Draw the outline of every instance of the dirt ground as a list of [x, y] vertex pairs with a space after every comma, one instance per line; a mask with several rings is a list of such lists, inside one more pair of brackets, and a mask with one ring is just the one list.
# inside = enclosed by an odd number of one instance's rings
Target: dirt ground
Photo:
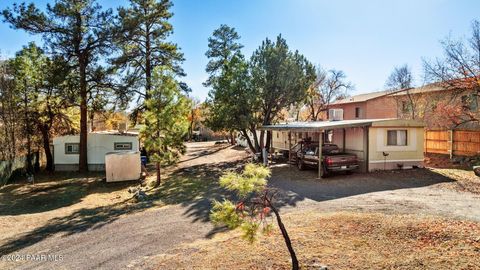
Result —
[[[419, 218], [414, 215], [387, 215], [379, 213], [357, 213], [347, 212], [323, 213], [316, 211], [302, 211], [285, 214], [283, 218], [288, 230], [302, 269], [318, 269], [322, 266], [326, 266], [330, 269], [457, 269], [477, 269], [480, 265], [480, 224], [476, 222], [434, 218]], [[290, 269], [290, 258], [282, 237], [278, 231], [268, 236], [260, 235], [255, 243], [249, 244], [242, 239], [239, 231], [217, 234], [213, 239], [196, 241], [156, 257], [157, 269], [202, 269], [206, 268], [213, 269]]]
[[[210, 142], [188, 143], [188, 151], [176, 168], [167, 169], [162, 186], [147, 192], [147, 201], [139, 203], [133, 202], [127, 189], [136, 183], [105, 184], [99, 175], [58, 175], [41, 179], [33, 186], [18, 184], [0, 189], [0, 254], [61, 254], [64, 260], [54, 262], [32, 261], [9, 262], [0, 260], [0, 269], [69, 269], [128, 268], [132, 269], [195, 268], [235, 268], [241, 263], [247, 268], [283, 268], [288, 265], [279, 236], [262, 238], [253, 250], [238, 236], [238, 232], [225, 232], [224, 228], [214, 228], [208, 219], [212, 199], [221, 199], [227, 193], [218, 186], [218, 178], [224, 171], [241, 169], [247, 158], [246, 150]], [[371, 174], [338, 175], [325, 179], [317, 179], [315, 170], [301, 172], [287, 165], [278, 164], [272, 166], [271, 186], [279, 189], [279, 206], [305, 265], [312, 265], [314, 260], [342, 269], [357, 268], [364, 263], [365, 268], [395, 268], [400, 269], [423, 268], [420, 261], [431, 260], [446, 252], [463, 256], [457, 269], [472, 269], [469, 263], [478, 263], [472, 254], [480, 255], [479, 239], [471, 237], [469, 233], [478, 234], [478, 222], [480, 218], [480, 181], [469, 171], [458, 169], [422, 169], [407, 171], [382, 172]], [[388, 254], [374, 255], [391, 246], [390, 252], [406, 253], [396, 259], [385, 259]], [[434, 241], [424, 249], [408, 249], [412, 245], [422, 245], [426, 241]], [[278, 255], [266, 263], [262, 252]], [[441, 268], [452, 261], [446, 260], [435, 264]], [[372, 248], [372, 254], [360, 251]], [[360, 235], [351, 234], [357, 230], [364, 233]], [[443, 226], [447, 232], [437, 232]], [[348, 246], [353, 240], [357, 245]], [[420, 251], [428, 251], [423, 256]]]
[[[177, 167], [169, 168], [164, 171], [164, 181], [159, 188], [147, 191], [147, 200], [139, 203], [134, 202], [127, 188], [137, 186], [136, 182], [122, 183], [104, 183], [102, 174], [79, 175], [75, 173], [38, 176], [36, 185], [27, 185], [23, 183], [12, 184], [0, 189], [0, 255], [52, 254], [63, 256], [61, 261], [7, 261], [7, 256], [0, 260], [0, 269], [120, 269], [125, 268], [150, 269], [149, 257], [164, 252], [184, 242], [189, 242], [207, 237], [216, 232], [208, 220], [211, 199], [221, 195], [216, 180], [223, 171], [236, 167], [239, 161], [245, 160], [246, 154], [244, 149], [231, 148], [224, 144], [188, 144], [188, 151]], [[153, 174], [148, 180], [153, 181]]]

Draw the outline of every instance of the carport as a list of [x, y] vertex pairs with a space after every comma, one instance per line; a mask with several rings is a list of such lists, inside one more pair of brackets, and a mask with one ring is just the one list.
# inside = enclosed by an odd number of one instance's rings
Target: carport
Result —
[[[395, 168], [399, 163], [411, 166], [419, 166], [416, 162], [420, 162], [423, 166], [423, 123], [414, 120], [392, 119], [360, 119], [356, 120], [325, 121], [307, 122], [296, 122], [264, 126], [259, 129], [278, 133], [274, 137], [272, 133], [272, 147], [278, 149], [289, 150], [289, 162], [291, 161], [292, 139], [292, 133], [300, 134], [315, 135], [314, 141], [318, 140], [322, 144], [325, 131], [332, 131], [333, 143], [338, 145], [344, 152], [351, 153], [355, 153], [360, 160], [360, 172], [367, 172], [374, 169], [379, 169], [379, 162], [382, 168], [387, 168], [387, 160], [382, 155], [387, 151], [392, 152], [392, 159], [388, 160], [388, 168]], [[389, 132], [398, 130], [404, 131], [406, 137], [408, 133], [408, 141], [405, 137], [405, 145], [391, 145], [387, 144]], [[277, 141], [281, 139], [279, 134], [287, 135], [284, 142]], [[319, 165], [318, 176], [322, 177], [322, 170]], [[319, 160], [322, 160], [322, 151], [319, 151]], [[373, 126], [374, 130], [370, 130]]]

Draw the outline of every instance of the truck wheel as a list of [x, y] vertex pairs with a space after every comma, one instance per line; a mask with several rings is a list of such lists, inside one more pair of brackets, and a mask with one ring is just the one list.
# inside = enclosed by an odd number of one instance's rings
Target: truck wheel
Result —
[[303, 170], [305, 169], [305, 165], [302, 160], [298, 159], [300, 160], [297, 160], [297, 165], [298, 169], [302, 171]]

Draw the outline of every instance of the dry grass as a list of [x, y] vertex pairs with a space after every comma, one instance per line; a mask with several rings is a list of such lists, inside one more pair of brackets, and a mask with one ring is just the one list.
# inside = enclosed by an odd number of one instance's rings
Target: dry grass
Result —
[[470, 192], [476, 194], [480, 194], [480, 178], [475, 175], [471, 167], [466, 164], [462, 163], [456, 163], [447, 156], [449, 155], [433, 154], [428, 154], [425, 158], [425, 166], [429, 168], [432, 172], [437, 173], [444, 176], [456, 181], [449, 184], [440, 185], [443, 188], [445, 188], [463, 192]]
[[[350, 213], [320, 214], [315, 211], [285, 215], [284, 219], [303, 268], [309, 268], [317, 264], [326, 265], [331, 269], [477, 269], [480, 265], [480, 223], [465, 221], [438, 219], [429, 219], [406, 216], [375, 214], [358, 214]], [[291, 266], [282, 237], [277, 233], [271, 236], [261, 236], [257, 242], [250, 245], [242, 239], [238, 231], [217, 234], [212, 240], [203, 240], [178, 249], [171, 254], [165, 254], [158, 257], [156, 265], [158, 269], [287, 269]]]
[[472, 170], [457, 169], [451, 168], [430, 168], [431, 171], [449, 178], [455, 180], [455, 182], [448, 183], [444, 183], [440, 184], [440, 187], [454, 190], [462, 192], [468, 192], [476, 194], [480, 194], [480, 177], [477, 177]]
[[11, 184], [0, 188], [0, 243], [8, 239], [33, 230], [47, 224], [51, 219], [66, 217], [77, 211], [84, 209], [94, 209], [98, 207], [104, 207], [118, 204], [131, 198], [131, 194], [127, 190], [129, 186], [138, 184], [134, 182], [106, 183], [102, 179], [104, 175], [97, 173], [80, 174], [71, 172], [73, 173], [38, 174], [34, 185], [23, 182]]

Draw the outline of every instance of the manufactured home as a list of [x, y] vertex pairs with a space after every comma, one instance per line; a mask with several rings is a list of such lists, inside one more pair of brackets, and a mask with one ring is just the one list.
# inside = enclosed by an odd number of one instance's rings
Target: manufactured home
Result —
[[314, 122], [297, 122], [265, 126], [261, 128], [264, 130], [272, 131], [272, 143], [271, 147], [278, 152], [289, 152], [294, 149], [296, 144], [303, 140], [307, 139], [314, 142], [331, 143], [338, 145], [344, 152], [356, 154], [360, 162], [360, 171], [366, 172], [377, 170], [417, 167], [423, 167], [424, 155], [424, 126], [422, 122], [414, 120], [392, 119], [361, 119], [357, 120], [322, 121]]
[[[105, 157], [107, 153], [118, 152], [126, 152], [139, 151], [139, 142], [138, 133], [130, 132], [106, 131], [100, 132], [92, 132], [88, 134], [87, 141], [87, 159], [89, 171], [105, 171]], [[73, 171], [78, 170], [79, 158], [79, 147], [80, 135], [67, 135], [54, 138], [53, 141], [55, 171]]]

